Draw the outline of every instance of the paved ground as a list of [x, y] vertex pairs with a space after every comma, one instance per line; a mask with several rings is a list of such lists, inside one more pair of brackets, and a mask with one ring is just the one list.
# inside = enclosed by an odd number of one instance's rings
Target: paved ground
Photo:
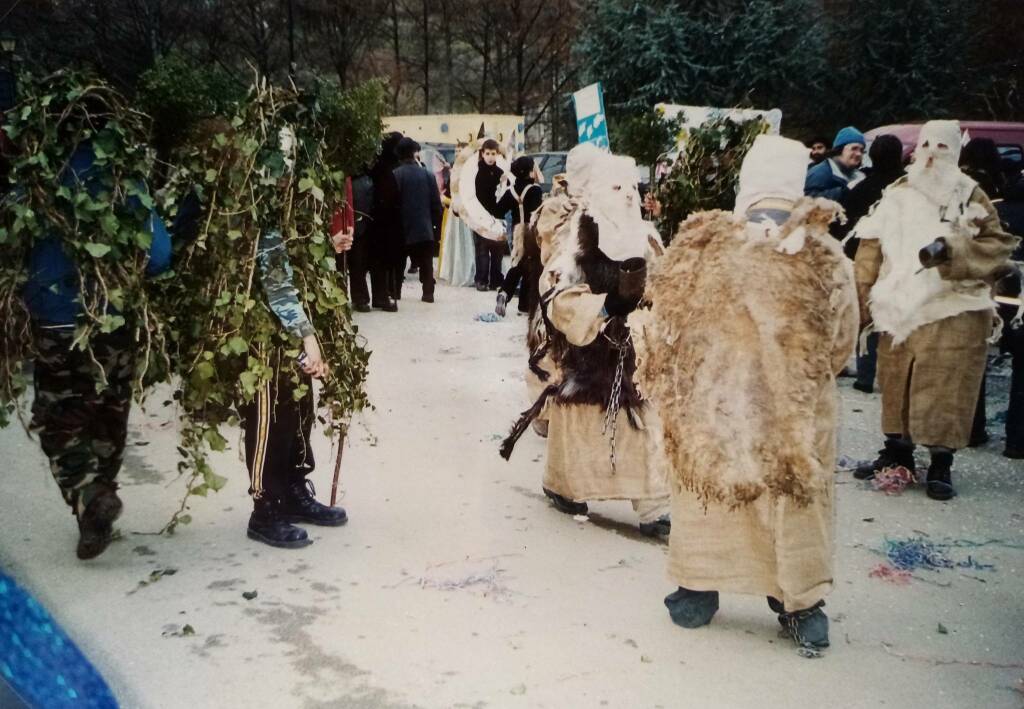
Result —
[[[664, 575], [665, 547], [636, 535], [629, 504], [594, 504], [590, 522], [576, 522], [552, 510], [539, 493], [544, 447], [531, 433], [521, 441], [511, 464], [497, 457], [497, 443], [527, 399], [522, 384], [524, 320], [513, 315], [500, 324], [473, 321], [493, 304], [490, 295], [441, 287], [434, 307], [406, 299], [399, 315], [367, 314], [358, 321], [373, 351], [370, 391], [377, 408], [355, 426], [343, 474], [351, 523], [342, 529], [310, 529], [317, 543], [299, 552], [274, 550], [246, 540], [246, 477], [236, 449], [216, 461], [231, 482], [224, 491], [192, 505], [193, 523], [170, 538], [149, 536], [174, 510], [184, 482], [175, 476], [173, 412], [160, 407], [161, 395], [133, 418], [129, 456], [124, 471], [124, 538], [93, 564], [74, 559], [75, 528], [56, 491], [37, 446], [18, 429], [0, 433], [6, 472], [0, 476], [0, 564], [42, 599], [107, 676], [126, 707], [793, 707], [827, 703], [847, 707], [1019, 707], [1024, 705], [1024, 466], [1001, 458], [999, 440], [958, 458], [960, 497], [951, 503], [932, 503], [919, 489], [891, 498], [838, 474], [837, 590], [828, 600], [834, 646], [822, 660], [801, 659], [777, 632], [763, 599], [726, 596], [712, 625], [692, 632], [671, 625], [660, 599], [673, 588]], [[1004, 542], [947, 550], [954, 559], [995, 566], [917, 572], [904, 586], [868, 577], [886, 540], [923, 536], [935, 541]], [[865, 459], [877, 449], [877, 399], [849, 389], [844, 379], [842, 453]], [[330, 445], [318, 435], [315, 446], [323, 467], [313, 476], [322, 492], [329, 488]], [[155, 571], [177, 570], [144, 586]]]

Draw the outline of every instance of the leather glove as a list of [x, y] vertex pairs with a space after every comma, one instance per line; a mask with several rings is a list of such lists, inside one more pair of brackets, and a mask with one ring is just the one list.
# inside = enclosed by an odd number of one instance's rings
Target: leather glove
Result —
[[646, 261], [642, 258], [635, 257], [623, 261], [620, 266], [617, 289], [607, 295], [605, 309], [611, 316], [624, 316], [635, 310], [645, 292], [647, 271]]
[[944, 237], [939, 237], [930, 244], [919, 251], [919, 259], [924, 269], [936, 267], [949, 261], [951, 257], [950, 249], [946, 240]]

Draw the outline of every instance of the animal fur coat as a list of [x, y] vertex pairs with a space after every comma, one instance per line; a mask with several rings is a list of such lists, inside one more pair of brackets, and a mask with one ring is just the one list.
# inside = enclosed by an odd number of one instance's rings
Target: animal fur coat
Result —
[[821, 398], [835, 399], [834, 378], [853, 350], [858, 326], [857, 303], [852, 270], [838, 243], [826, 231], [839, 206], [825, 200], [802, 199], [785, 224], [773, 229], [736, 219], [732, 213], [717, 211], [696, 214], [685, 223], [648, 280], [647, 297], [654, 304], [644, 334], [638, 376], [642, 391], [658, 405], [664, 424], [665, 447], [675, 484], [696, 494], [704, 504], [716, 503], [735, 509], [764, 497], [786, 497], [803, 506], [830, 487], [834, 464], [834, 445], [820, 446], [823, 431], [831, 441], [837, 421], [818, 418]]

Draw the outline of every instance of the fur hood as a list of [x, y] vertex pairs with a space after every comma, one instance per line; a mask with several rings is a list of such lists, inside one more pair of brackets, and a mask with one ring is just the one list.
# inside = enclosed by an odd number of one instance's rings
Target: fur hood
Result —
[[796, 203], [787, 222], [778, 226], [753, 225], [729, 212], [713, 211], [694, 215], [681, 226], [674, 241], [653, 269], [646, 294], [653, 307], [638, 342], [638, 379], [644, 394], [658, 405], [664, 425], [665, 447], [678, 485], [698, 493], [704, 501], [740, 507], [768, 494], [774, 498], [787, 496], [803, 506], [826, 489], [835, 461], [821, 459], [819, 444], [823, 426], [828, 432], [835, 424], [816, 415], [822, 396], [834, 397], [834, 378], [852, 351], [857, 329], [857, 304], [851, 265], [826, 229], [841, 210], [834, 202], [804, 198]]

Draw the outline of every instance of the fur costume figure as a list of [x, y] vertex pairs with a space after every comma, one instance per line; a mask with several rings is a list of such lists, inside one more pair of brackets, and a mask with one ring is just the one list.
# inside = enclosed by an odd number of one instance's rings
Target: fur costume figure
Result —
[[[854, 235], [861, 240], [855, 260], [862, 319], [882, 334], [879, 343], [879, 380], [882, 391], [882, 429], [888, 438], [878, 460], [855, 473], [864, 479], [891, 465], [913, 466], [913, 446], [920, 443], [930, 448], [933, 460], [928, 475], [928, 495], [936, 499], [949, 499], [953, 494], [950, 471], [953, 451], [967, 444], [986, 362], [988, 337], [992, 334], [996, 310], [990, 287], [1005, 270], [1018, 239], [1004, 232], [990, 198], [957, 166], [961, 143], [959, 123], [952, 121], [932, 121], [923, 126], [908, 174], [889, 187], [873, 211], [857, 224]], [[933, 261], [922, 261], [923, 248], [939, 256]]]
[[[656, 523], [664, 531], [668, 492], [657, 430], [660, 426], [653, 408], [641, 398], [632, 380], [635, 359], [628, 320], [640, 304], [645, 267], [661, 254], [661, 246], [651, 225], [640, 218], [635, 166], [631, 159], [610, 155], [589, 146], [577, 146], [567, 159], [569, 193], [548, 198], [536, 215], [533, 226], [541, 245], [543, 268], [540, 283], [543, 342], [534, 352], [549, 357], [559, 375], [546, 386], [534, 407], [526, 411], [502, 447], [502, 456], [509, 457], [515, 441], [532, 419], [544, 412], [548, 421], [548, 455], [544, 484], [545, 491], [563, 511], [585, 512], [584, 500], [631, 499], [647, 531]], [[637, 292], [622, 284], [640, 283]], [[530, 339], [539, 339], [539, 328]]]
[[[490, 240], [502, 242], [506, 241], [506, 228], [504, 222], [491, 215], [480, 202], [476, 193], [476, 178], [479, 166], [477, 158], [482, 140], [478, 140], [464, 147], [458, 155], [452, 170], [452, 208], [472, 231]], [[500, 156], [497, 163], [505, 173], [509, 173], [509, 164], [503, 148], [499, 147]]]
[[[685, 222], [650, 277], [646, 297], [653, 305], [640, 336], [638, 379], [642, 390], [660, 409], [672, 497], [669, 575], [681, 588], [665, 600], [675, 621], [687, 628], [708, 623], [717, 608], [719, 591], [769, 596], [783, 623], [802, 644], [827, 645], [827, 621], [818, 604], [832, 586], [833, 484], [838, 409], [835, 377], [855, 348], [858, 319], [852, 268], [827, 226], [842, 211], [835, 202], [801, 196], [807, 151], [800, 143], [776, 136], [759, 136], [741, 168], [739, 204], [744, 211], [699, 213]], [[806, 623], [824, 622], [825, 634], [809, 632]]]

